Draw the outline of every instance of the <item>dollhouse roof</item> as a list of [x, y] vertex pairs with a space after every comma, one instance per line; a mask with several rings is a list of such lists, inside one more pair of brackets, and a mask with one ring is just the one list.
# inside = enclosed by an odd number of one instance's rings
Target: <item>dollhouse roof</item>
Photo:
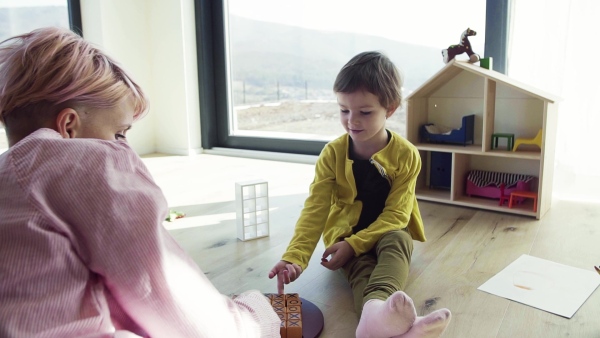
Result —
[[467, 71], [479, 76], [490, 79], [498, 83], [503, 84], [523, 93], [552, 103], [560, 100], [560, 98], [551, 94], [515, 80], [504, 74], [475, 65], [466, 61], [459, 61], [454, 59], [409, 95], [405, 98], [409, 100], [412, 98], [426, 97], [431, 95], [445, 84], [463, 71]]

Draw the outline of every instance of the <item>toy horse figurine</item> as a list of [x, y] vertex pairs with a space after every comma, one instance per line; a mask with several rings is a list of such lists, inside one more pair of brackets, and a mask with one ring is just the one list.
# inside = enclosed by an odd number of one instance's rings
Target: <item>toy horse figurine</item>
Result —
[[442, 50], [443, 59], [444, 63], [447, 63], [454, 59], [456, 55], [459, 55], [466, 52], [469, 57], [469, 62], [472, 63], [479, 61], [479, 55], [475, 54], [473, 51], [470, 43], [468, 37], [477, 35], [475, 31], [468, 28], [462, 33], [460, 43], [457, 45], [452, 45], [447, 48]]

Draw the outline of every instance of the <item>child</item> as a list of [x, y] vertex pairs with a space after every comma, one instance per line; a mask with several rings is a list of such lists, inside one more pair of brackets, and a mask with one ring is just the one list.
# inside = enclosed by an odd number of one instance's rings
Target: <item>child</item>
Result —
[[415, 194], [415, 185], [421, 166], [420, 155], [414, 146], [397, 134], [385, 129], [385, 122], [401, 104], [401, 79], [397, 69], [387, 57], [377, 52], [365, 52], [355, 56], [342, 69], [335, 80], [334, 87], [340, 109], [340, 120], [347, 133], [326, 145], [316, 163], [315, 176], [292, 239], [282, 258], [269, 273], [269, 278], [278, 277], [278, 290], [283, 293], [283, 285], [294, 281], [305, 269], [321, 235], [326, 247], [321, 264], [332, 271], [342, 268], [353, 290], [355, 306], [360, 319], [356, 332], [356, 337], [432, 337], [441, 335], [450, 320], [450, 312], [446, 309], [436, 311], [424, 317], [417, 317], [412, 300], [402, 291], [406, 283], [414, 240], [425, 241], [424, 230]]
[[57, 28], [44, 28], [0, 42], [0, 120], [5, 126], [10, 148], [0, 156], [0, 308], [0, 337], [139, 337], [279, 337], [280, 320], [264, 296], [256, 291], [243, 293], [233, 301], [222, 296], [161, 225], [169, 209], [163, 194], [140, 159], [126, 142], [126, 132], [147, 111], [147, 100], [139, 86], [112, 59], [72, 32]]

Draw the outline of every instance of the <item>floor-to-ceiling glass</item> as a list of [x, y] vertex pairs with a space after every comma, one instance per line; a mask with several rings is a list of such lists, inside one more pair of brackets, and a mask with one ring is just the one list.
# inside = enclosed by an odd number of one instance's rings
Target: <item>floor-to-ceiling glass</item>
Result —
[[[337, 73], [351, 57], [362, 51], [377, 50], [387, 54], [404, 75], [403, 95], [408, 95], [444, 66], [441, 51], [451, 45], [460, 44], [463, 31], [470, 27], [478, 35], [468, 37], [474, 52], [484, 56], [486, 1], [468, 1], [450, 2], [437, 0], [417, 1], [375, 0], [369, 2], [345, 0], [315, 0], [293, 1], [269, 0], [228, 0], [225, 7], [228, 56], [229, 121], [230, 135], [243, 136], [329, 140], [345, 132], [339, 122], [339, 112], [332, 86]], [[401, 106], [388, 123], [387, 128], [404, 135], [405, 111]], [[467, 53], [455, 58], [467, 60]]]

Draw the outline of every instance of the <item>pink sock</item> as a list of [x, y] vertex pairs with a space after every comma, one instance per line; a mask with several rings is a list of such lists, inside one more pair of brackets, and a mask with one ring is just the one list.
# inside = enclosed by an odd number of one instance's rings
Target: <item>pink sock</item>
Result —
[[441, 336], [451, 319], [451, 312], [447, 309], [439, 309], [423, 317], [417, 317], [412, 327], [405, 333], [392, 338], [436, 338]]
[[405, 333], [411, 328], [416, 317], [416, 311], [412, 300], [403, 291], [398, 291], [393, 294], [385, 301], [374, 299], [368, 301], [363, 307], [362, 314], [356, 332], [356, 338], [387, 338]]

